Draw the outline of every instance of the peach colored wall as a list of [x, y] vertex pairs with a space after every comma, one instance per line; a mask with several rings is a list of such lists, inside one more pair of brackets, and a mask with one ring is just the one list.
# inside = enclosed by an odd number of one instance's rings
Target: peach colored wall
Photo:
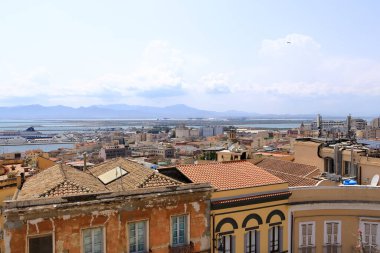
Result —
[[12, 214], [6, 221], [6, 235], [5, 244], [6, 252], [19, 253], [25, 253], [27, 245], [27, 237], [49, 233], [53, 233], [54, 237], [55, 253], [62, 253], [67, 252], [74, 253], [80, 253], [82, 245], [82, 237], [81, 233], [82, 229], [94, 227], [103, 226], [105, 230], [106, 250], [107, 253], [115, 253], [128, 252], [128, 222], [147, 220], [149, 225], [149, 249], [154, 253], [164, 253], [169, 252], [170, 238], [170, 216], [177, 215], [189, 214], [189, 229], [190, 239], [194, 244], [195, 252], [199, 252], [210, 248], [209, 231], [209, 196], [205, 193], [193, 193], [187, 194], [153, 198], [137, 200], [126, 200], [122, 203], [99, 204], [88, 206], [83, 205], [69, 209], [60, 209], [54, 208], [50, 211], [46, 209], [35, 213], [31, 212], [25, 215], [23, 221], [19, 215]]

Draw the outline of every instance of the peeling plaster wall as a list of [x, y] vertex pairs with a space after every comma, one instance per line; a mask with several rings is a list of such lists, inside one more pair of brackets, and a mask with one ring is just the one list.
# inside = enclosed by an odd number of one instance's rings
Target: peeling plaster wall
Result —
[[5, 223], [5, 248], [7, 253], [26, 253], [27, 237], [49, 233], [53, 233], [55, 253], [80, 253], [82, 245], [81, 233], [82, 229], [93, 227], [103, 226], [105, 230], [106, 253], [120, 253], [127, 252], [128, 246], [128, 222], [147, 220], [149, 224], [149, 248], [154, 253], [164, 253], [169, 252], [170, 236], [170, 216], [188, 214], [190, 218], [190, 239], [194, 244], [195, 252], [210, 250], [210, 229], [209, 224], [210, 192], [199, 192], [182, 194], [174, 193], [170, 196], [152, 196], [139, 199], [127, 199], [118, 202], [112, 201], [87, 205], [80, 203], [74, 207], [64, 208], [53, 206], [37, 209], [32, 208], [8, 212]]

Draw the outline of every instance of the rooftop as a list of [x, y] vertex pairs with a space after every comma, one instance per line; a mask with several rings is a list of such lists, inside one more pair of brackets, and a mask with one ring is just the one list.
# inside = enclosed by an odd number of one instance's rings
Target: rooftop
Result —
[[321, 173], [318, 168], [314, 166], [306, 165], [277, 159], [267, 158], [255, 164], [259, 167], [264, 169], [270, 173], [288, 182], [290, 187], [303, 186], [312, 186], [316, 185], [319, 181], [312, 178], [317, 176]]
[[94, 166], [89, 169], [89, 173], [91, 173], [94, 177], [98, 177], [118, 167], [126, 171], [128, 173], [105, 185], [111, 191], [123, 191], [127, 189], [133, 189], [151, 187], [166, 186], [179, 185], [179, 182], [170, 178], [160, 174], [153, 170], [145, 167], [137, 162], [121, 158], [115, 158]]
[[[17, 200], [35, 199], [44, 198], [58, 197], [96, 193], [111, 192], [117, 192], [135, 189], [144, 188], [168, 186], [177, 186], [182, 183], [163, 175], [155, 171], [147, 168], [135, 162], [121, 158], [116, 158], [97, 165], [85, 172], [76, 169], [68, 165], [59, 164], [44, 170], [32, 177], [27, 179], [17, 197]], [[128, 172], [121, 175], [109, 176], [116, 167]], [[107, 175], [106, 180], [101, 181], [100, 175]]]
[[108, 191], [106, 187], [98, 180], [97, 180], [91, 175], [78, 170], [70, 166], [62, 164], [58, 164], [54, 166], [44, 170], [37, 174], [27, 179], [17, 197], [17, 200], [31, 199], [62, 196], [81, 194], [85, 193], [104, 192]]
[[190, 180], [194, 183], [204, 183], [209, 182], [211, 185], [219, 190], [225, 190], [243, 188], [260, 186], [285, 183], [285, 181], [256, 166], [250, 162], [242, 161], [236, 161], [232, 162], [214, 163], [192, 165], [181, 165], [177, 166], [177, 169]]
[[254, 164], [257, 166], [264, 169], [272, 170], [297, 176], [303, 177], [312, 178], [316, 176], [319, 176], [320, 172], [318, 168], [315, 166], [307, 165], [284, 160], [270, 158], [266, 158]]

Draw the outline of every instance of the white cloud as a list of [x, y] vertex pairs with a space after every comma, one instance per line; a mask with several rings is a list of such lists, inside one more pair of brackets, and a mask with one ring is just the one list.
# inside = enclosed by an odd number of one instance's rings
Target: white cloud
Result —
[[321, 47], [319, 43], [315, 41], [312, 37], [306, 35], [293, 33], [295, 34], [289, 34], [284, 37], [276, 39], [266, 39], [262, 41], [261, 47], [259, 51], [260, 55], [268, 57], [269, 56], [274, 56], [285, 55], [289, 53], [292, 54], [298, 52], [306, 53], [308, 54], [317, 52]]
[[[239, 96], [248, 98], [239, 100], [243, 103], [257, 104], [266, 100], [271, 101], [281, 100], [285, 96], [293, 101], [303, 99], [307, 97], [319, 97], [348, 95], [380, 96], [380, 63], [370, 59], [345, 58], [327, 54], [323, 52], [323, 48], [315, 39], [310, 36], [299, 34], [290, 34], [280, 38], [263, 40], [260, 49], [256, 52], [257, 58], [255, 63], [250, 66], [241, 66], [224, 71], [211, 71], [211, 61], [201, 56], [185, 53], [171, 46], [168, 42], [159, 40], [151, 41], [143, 51], [135, 68], [122, 73], [105, 73], [91, 79], [82, 79], [70, 80], [64, 83], [54, 77], [54, 73], [50, 73], [47, 68], [39, 67], [27, 73], [14, 73], [7, 87], [7, 92], [0, 93], [0, 98], [4, 99], [26, 97], [41, 97], [41, 101], [46, 100], [49, 104], [84, 105], [119, 102], [130, 103], [139, 103], [166, 104], [184, 102], [205, 108], [214, 99], [228, 100], [228, 96], [235, 100]], [[161, 99], [173, 90], [173, 97], [168, 101]], [[223, 104], [223, 100], [213, 104]]]

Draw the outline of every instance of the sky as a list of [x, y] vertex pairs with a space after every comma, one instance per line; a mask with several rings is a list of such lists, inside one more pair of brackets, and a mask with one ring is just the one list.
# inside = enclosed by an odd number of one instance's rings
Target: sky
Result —
[[136, 1], [120, 0], [106, 0], [25, 1], [1, 0], [0, 5], [0, 106], [11, 106], [33, 104], [50, 105], [63, 105], [75, 107], [110, 104], [147, 105], [162, 107], [177, 104], [185, 104], [195, 108], [218, 111], [238, 110], [247, 112], [285, 114], [316, 114], [366, 116], [379, 115], [380, 87], [380, 1], [366, 0], [359, 1], [343, 0], [276, 0], [248, 1], [200, 0], [140, 0]]

